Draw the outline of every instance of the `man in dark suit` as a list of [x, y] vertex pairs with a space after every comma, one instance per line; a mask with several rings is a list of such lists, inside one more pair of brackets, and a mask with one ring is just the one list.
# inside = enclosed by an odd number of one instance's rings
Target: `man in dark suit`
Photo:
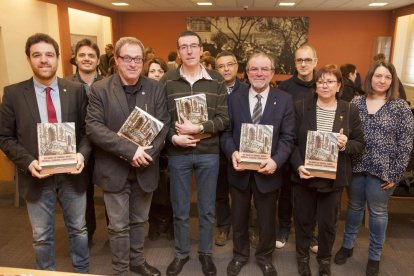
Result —
[[[277, 192], [282, 184], [282, 175], [280, 169], [287, 160], [293, 148], [295, 118], [292, 98], [286, 93], [278, 89], [270, 88], [269, 84], [274, 74], [274, 60], [265, 53], [255, 53], [248, 59], [246, 71], [251, 85], [249, 89], [244, 89], [235, 94], [230, 94], [228, 102], [230, 122], [230, 127], [221, 135], [221, 147], [229, 160], [228, 179], [231, 186], [230, 190], [232, 199], [233, 225], [233, 258], [227, 268], [227, 275], [238, 275], [243, 266], [247, 263], [250, 253], [248, 227], [248, 220], [251, 197], [253, 197], [257, 211], [259, 231], [259, 240], [255, 254], [256, 260], [264, 275], [278, 275], [272, 263], [272, 254], [274, 250], [275, 238], [275, 219]], [[239, 148], [242, 123], [256, 123], [273, 126], [273, 133], [271, 157], [261, 162], [259, 171], [250, 171], [241, 169]]]
[[[98, 59], [100, 55], [99, 46], [90, 40], [85, 38], [78, 42], [75, 47], [75, 61], [77, 68], [77, 72], [74, 74], [66, 77], [66, 79], [74, 82], [81, 83], [85, 89], [87, 95], [89, 95], [92, 84], [97, 81], [103, 78], [98, 72], [97, 68], [98, 64]], [[88, 236], [88, 242], [90, 246], [92, 244], [93, 236], [96, 229], [96, 219], [94, 201], [94, 184], [92, 180], [94, 163], [93, 153], [91, 154], [87, 165], [85, 169], [88, 174], [88, 179], [86, 195], [87, 204], [85, 217], [87, 226]]]
[[[114, 275], [127, 275], [129, 270], [142, 275], [161, 275], [159, 271], [146, 262], [143, 253], [145, 234], [144, 224], [147, 219], [153, 192], [157, 187], [159, 178], [159, 155], [169, 128], [170, 119], [166, 103], [166, 96], [163, 92], [163, 88], [157, 81], [149, 79], [140, 75], [143, 65], [143, 57], [144, 47], [138, 39], [131, 37], [123, 37], [115, 45], [115, 59], [119, 72], [93, 84], [89, 99], [88, 113], [86, 119], [88, 136], [95, 145], [95, 157], [94, 182], [103, 189], [106, 208], [109, 219], [108, 229], [112, 256], [112, 266]], [[164, 123], [164, 127], [154, 140], [151, 146], [139, 146], [121, 137], [117, 133], [136, 105]]]
[[[85, 194], [86, 186], [85, 176], [82, 172], [84, 165], [84, 160], [88, 158], [90, 151], [90, 146], [84, 131], [87, 100], [86, 94], [82, 86], [56, 77], [56, 73], [58, 65], [59, 47], [55, 40], [46, 34], [36, 34], [28, 38], [26, 45], [26, 51], [27, 59], [33, 72], [33, 78], [4, 88], [3, 100], [0, 109], [0, 147], [17, 168], [19, 181], [19, 190], [26, 203], [33, 231], [33, 242], [36, 258], [36, 268], [47, 270], [56, 270], [54, 245], [55, 204], [59, 201], [69, 236], [70, 246], [70, 253], [75, 272], [88, 273], [89, 263], [89, 253], [85, 218], [86, 198]], [[39, 157], [37, 135], [37, 123], [46, 123], [49, 122], [75, 122], [77, 157], [78, 163], [76, 167], [76, 171], [70, 174], [61, 174], [49, 175], [41, 174], [42, 169], [38, 161]]]

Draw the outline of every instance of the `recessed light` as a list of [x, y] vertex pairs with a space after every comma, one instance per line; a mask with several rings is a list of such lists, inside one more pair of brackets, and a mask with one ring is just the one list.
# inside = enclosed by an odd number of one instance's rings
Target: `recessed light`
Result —
[[371, 3], [367, 6], [376, 7], [380, 7], [388, 5], [388, 3], [372, 2], [374, 3]]
[[297, 3], [291, 2], [281, 2], [280, 1], [279, 6], [293, 6]]
[[211, 6], [214, 5], [210, 2], [198, 2], [195, 4], [202, 6]]
[[113, 2], [112, 5], [117, 6], [129, 6], [129, 4], [124, 2]]

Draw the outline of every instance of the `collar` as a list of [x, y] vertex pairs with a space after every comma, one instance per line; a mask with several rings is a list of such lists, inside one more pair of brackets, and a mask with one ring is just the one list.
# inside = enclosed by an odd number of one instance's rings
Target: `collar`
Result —
[[[209, 74], [204, 66], [200, 64], [200, 67], [201, 69], [196, 77], [194, 78], [196, 81], [204, 78], [205, 79], [212, 80], [212, 78]], [[183, 70], [183, 66], [180, 66], [179, 71], [180, 76], [185, 79], [187, 80], [189, 79], [188, 76], [186, 76]]]
[[45, 93], [45, 91], [46, 87], [50, 87], [53, 91], [59, 91], [57, 78], [55, 75], [55, 78], [50, 85], [47, 86], [39, 82], [33, 77], [33, 79], [34, 87], [41, 91]]
[[[293, 81], [298, 84], [302, 86], [308, 87], [312, 87], [314, 83], [314, 80], [313, 79], [309, 81], [305, 81], [301, 80], [298, 76], [298, 72], [295, 70], [293, 77]], [[313, 71], [313, 76], [315, 73], [315, 71]]]
[[249, 89], [249, 98], [254, 99], [256, 99], [256, 95], [260, 94], [261, 95], [263, 100], [264, 100], [265, 103], [266, 101], [270, 90], [270, 86], [268, 86], [263, 92], [259, 93], [255, 92], [251, 86]]

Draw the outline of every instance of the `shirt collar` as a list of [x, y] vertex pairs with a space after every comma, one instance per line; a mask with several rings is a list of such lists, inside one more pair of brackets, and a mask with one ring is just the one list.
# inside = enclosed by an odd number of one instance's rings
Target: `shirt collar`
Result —
[[[199, 80], [204, 78], [205, 79], [212, 80], [212, 78], [207, 71], [204, 66], [200, 64], [201, 69], [197, 76], [196, 76], [195, 80]], [[179, 72], [181, 77], [187, 80], [187, 78], [183, 70], [183, 66], [180, 66]]]
[[263, 101], [261, 102], [266, 102], [270, 89], [270, 86], [268, 86], [263, 92], [259, 93], [255, 92], [251, 86], [249, 89], [249, 98], [256, 99], [256, 95], [259, 94], [262, 96]]
[[39, 82], [33, 77], [34, 87], [40, 91], [45, 92], [46, 87], [50, 87], [53, 91], [59, 91], [58, 87], [58, 83], [56, 75], [55, 78], [50, 85], [47, 86]]

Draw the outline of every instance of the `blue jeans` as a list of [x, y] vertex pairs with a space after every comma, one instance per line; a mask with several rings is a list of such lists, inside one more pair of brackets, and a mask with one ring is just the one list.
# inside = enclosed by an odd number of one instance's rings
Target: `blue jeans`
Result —
[[169, 156], [169, 168], [170, 178], [171, 200], [173, 208], [174, 222], [175, 245], [177, 258], [184, 258], [188, 256], [190, 251], [189, 216], [191, 199], [191, 192], [193, 169], [195, 172], [197, 190], [197, 196], [199, 223], [199, 254], [212, 254], [212, 243], [215, 215], [215, 208], [216, 188], [219, 165], [219, 154], [188, 154], [184, 155], [177, 155]]
[[385, 190], [381, 188], [381, 185], [384, 181], [376, 177], [366, 173], [359, 173], [353, 175], [352, 181], [349, 187], [349, 199], [346, 217], [345, 231], [343, 241], [343, 247], [351, 250], [354, 246], [355, 240], [363, 219], [365, 204], [367, 203], [369, 214], [369, 254], [368, 256], [370, 260], [379, 261], [384, 243], [388, 221], [388, 200], [394, 189]]
[[88, 238], [85, 218], [86, 202], [86, 193], [77, 193], [69, 182], [57, 175], [51, 177], [49, 184], [42, 191], [40, 198], [36, 201], [26, 201], [29, 218], [31, 222], [33, 233], [33, 246], [35, 251], [36, 261], [36, 268], [46, 270], [56, 270], [54, 239], [55, 213], [56, 202], [59, 201], [62, 209], [64, 221], [68, 232], [70, 247], [70, 254], [75, 272], [87, 273], [89, 269], [89, 257]]

